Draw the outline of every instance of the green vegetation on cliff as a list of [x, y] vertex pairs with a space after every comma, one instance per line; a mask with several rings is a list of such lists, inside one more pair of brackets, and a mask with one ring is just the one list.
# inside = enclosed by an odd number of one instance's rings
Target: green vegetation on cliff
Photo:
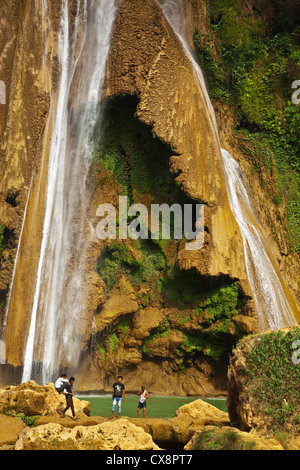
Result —
[[300, 176], [300, 107], [292, 102], [292, 83], [299, 78], [300, 68], [300, 31], [296, 16], [300, 6], [299, 1], [273, 4], [264, 0], [259, 0], [252, 9], [239, 0], [207, 0], [208, 13], [211, 33], [204, 36], [198, 30], [194, 39], [197, 55], [204, 72], [210, 95], [215, 100], [222, 100], [235, 110], [236, 141], [241, 150], [251, 156], [253, 168], [263, 178], [262, 174], [265, 170], [271, 175], [275, 168], [278, 185], [278, 190], [274, 190], [273, 203], [285, 202], [288, 224], [287, 228], [290, 251], [300, 252], [300, 198], [299, 194]]
[[182, 332], [182, 340], [175, 346], [174, 354], [179, 369], [183, 369], [194, 364], [199, 354], [211, 358], [215, 361], [226, 358], [237, 340], [242, 334], [232, 321], [235, 316], [241, 313], [242, 303], [242, 293], [238, 284], [231, 281], [216, 281], [215, 285], [209, 286], [208, 280], [191, 271], [187, 273], [177, 272], [174, 278], [174, 284], [166, 290], [161, 290], [163, 304], [174, 312], [157, 328], [153, 329], [148, 337], [144, 340], [141, 350], [146, 355], [151, 352], [157, 338], [167, 336], [173, 330]]
[[163, 251], [154, 243], [147, 240], [136, 240], [133, 245], [135, 250], [130, 250], [128, 244], [122, 243], [112, 242], [111, 246], [104, 249], [98, 261], [97, 270], [106, 284], [108, 291], [112, 289], [119, 280], [122, 274], [128, 275], [132, 283], [137, 284], [148, 281], [162, 272], [166, 266], [166, 261]]
[[280, 330], [267, 333], [258, 337], [256, 342], [247, 355], [246, 360], [244, 389], [246, 394], [251, 402], [251, 408], [256, 415], [266, 416], [266, 423], [270, 430], [276, 433], [283, 433], [287, 431], [293, 434], [300, 434], [300, 362], [299, 358], [300, 346], [300, 332], [299, 328], [294, 328], [288, 331]]
[[24, 415], [26, 414], [22, 412], [17, 412], [14, 410], [7, 410], [3, 413], [6, 415], [18, 418], [19, 419], [23, 422], [29, 427], [33, 427], [35, 423], [35, 422], [40, 416], [41, 415], [28, 416]]
[[105, 102], [101, 115], [101, 119], [104, 123], [104, 130], [102, 134], [94, 136], [96, 144], [92, 171], [96, 170], [99, 163], [111, 173], [113, 174], [123, 196], [128, 196], [130, 205], [136, 202], [146, 203], [142, 195], [151, 195], [151, 203], [166, 203], [170, 204], [177, 203], [181, 204], [192, 202], [175, 181], [175, 175], [170, 172], [169, 158], [177, 153], [169, 145], [162, 141], [152, 132], [151, 127], [138, 120], [135, 115], [138, 97], [129, 95], [119, 95]]

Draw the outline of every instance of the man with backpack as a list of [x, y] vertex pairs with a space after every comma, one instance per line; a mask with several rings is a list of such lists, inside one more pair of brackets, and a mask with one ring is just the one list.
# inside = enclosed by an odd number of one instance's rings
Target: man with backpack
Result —
[[72, 389], [75, 379], [74, 377], [70, 377], [68, 383], [64, 385], [64, 392], [66, 399], [66, 407], [63, 411], [60, 418], [64, 418], [65, 416], [66, 411], [70, 408], [71, 408], [72, 415], [72, 419], [76, 421], [79, 419], [75, 416], [75, 411], [73, 402], [73, 398], [74, 394]]

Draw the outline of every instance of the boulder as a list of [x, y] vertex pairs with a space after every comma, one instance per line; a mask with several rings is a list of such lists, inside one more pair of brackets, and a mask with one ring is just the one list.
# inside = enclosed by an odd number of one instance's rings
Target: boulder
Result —
[[18, 418], [6, 415], [0, 415], [0, 450], [9, 450], [13, 448], [17, 440], [19, 435], [24, 428], [26, 428], [26, 424], [19, 419]]
[[154, 441], [161, 447], [165, 449], [183, 448], [190, 440], [195, 432], [203, 428], [207, 425], [225, 426], [229, 426], [230, 422], [227, 413], [222, 411], [200, 399], [188, 404], [184, 405], [178, 409], [174, 418], [168, 419], [131, 419], [129, 420], [138, 426], [142, 426], [145, 431], [151, 434]]
[[171, 449], [178, 446], [182, 447], [188, 440], [185, 436], [185, 433], [182, 433], [180, 428], [179, 428], [170, 420], [158, 418], [148, 419], [141, 419], [136, 418], [128, 420], [137, 426], [141, 427], [146, 432], [150, 434], [153, 440], [160, 448], [167, 449]]
[[176, 417], [182, 417], [186, 415], [194, 421], [201, 427], [211, 424], [223, 426], [231, 424], [230, 423], [229, 417], [228, 413], [221, 410], [208, 403], [200, 399], [184, 405], [176, 411]]
[[87, 416], [81, 413], [78, 421], [73, 420], [70, 415], [66, 414], [65, 418], [62, 419], [58, 414], [43, 416], [39, 416], [31, 427], [35, 427], [51, 423], [61, 424], [64, 427], [72, 428], [79, 425], [84, 426], [94, 426], [98, 424], [102, 424], [102, 423], [107, 421], [107, 419], [99, 416]]
[[[65, 397], [62, 395], [57, 393], [53, 383], [43, 386], [38, 385], [35, 381], [31, 380], [32, 381], [15, 386], [8, 386], [0, 389], [0, 413], [8, 411], [13, 411], [17, 413], [23, 413], [27, 416], [43, 415], [42, 416], [57, 414], [60, 414], [66, 403]], [[78, 416], [90, 415], [90, 403], [86, 401], [80, 400], [75, 397], [73, 398], [75, 411]], [[69, 409], [66, 414], [71, 416], [71, 412]]]
[[134, 289], [128, 279], [124, 276], [122, 276], [118, 283], [112, 290], [109, 297], [101, 309], [100, 313], [95, 316], [95, 326], [98, 332], [101, 332], [118, 318], [123, 315], [124, 315], [138, 311], [139, 305], [138, 305]]
[[236, 428], [226, 426], [221, 428], [214, 426], [207, 426], [199, 431], [195, 432], [192, 438], [184, 448], [186, 450], [284, 450], [284, 449], [280, 442], [273, 438], [265, 438], [252, 433], [243, 432]]
[[21, 433], [15, 446], [15, 450], [159, 450], [159, 448], [153, 441], [150, 435], [144, 431], [141, 427], [136, 426], [125, 419], [119, 419], [105, 422], [99, 425], [91, 426], [87, 427], [83, 426], [77, 426], [73, 428], [68, 428], [56, 423], [50, 423], [32, 428], [27, 428]]

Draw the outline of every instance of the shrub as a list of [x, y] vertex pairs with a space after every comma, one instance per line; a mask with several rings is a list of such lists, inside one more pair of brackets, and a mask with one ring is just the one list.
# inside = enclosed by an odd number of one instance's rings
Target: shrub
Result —
[[300, 366], [295, 359], [295, 350], [293, 345], [300, 343], [300, 329], [296, 327], [286, 332], [281, 330], [268, 333], [261, 335], [247, 357], [247, 364], [245, 372], [247, 392], [251, 398], [251, 402], [257, 413], [265, 414], [269, 419], [273, 432], [284, 432], [286, 425], [293, 429], [296, 433], [300, 432], [299, 424], [300, 408]]
[[251, 450], [255, 445], [255, 441], [248, 441], [243, 439], [237, 432], [233, 430], [222, 429], [214, 428], [216, 429], [204, 430], [199, 434], [192, 450]]

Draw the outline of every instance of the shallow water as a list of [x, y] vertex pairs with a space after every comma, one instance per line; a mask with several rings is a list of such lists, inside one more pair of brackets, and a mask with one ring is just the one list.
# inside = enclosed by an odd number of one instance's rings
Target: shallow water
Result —
[[[152, 396], [147, 400], [146, 417], [149, 418], [162, 418], [169, 419], [175, 417], [177, 409], [185, 404], [190, 403], [200, 398], [221, 410], [226, 412], [227, 410], [225, 398], [212, 398], [190, 397], [179, 397]], [[89, 401], [91, 404], [91, 416], [111, 417], [112, 399], [111, 395], [91, 395], [89, 396], [76, 396], [80, 399]], [[126, 395], [125, 401], [122, 405], [121, 415], [133, 418], [137, 416], [137, 412], [138, 396], [134, 395]], [[117, 407], [114, 415], [117, 416]], [[143, 416], [143, 412], [141, 410], [141, 416]]]

